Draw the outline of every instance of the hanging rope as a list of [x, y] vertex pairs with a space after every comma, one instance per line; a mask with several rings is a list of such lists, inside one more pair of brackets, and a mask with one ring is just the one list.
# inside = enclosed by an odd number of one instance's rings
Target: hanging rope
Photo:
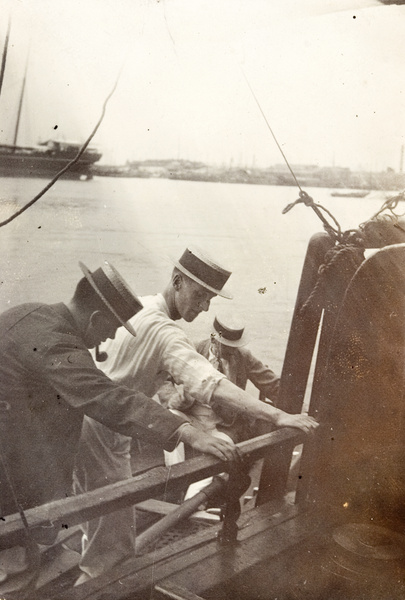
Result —
[[291, 174], [294, 179], [297, 186], [302, 193], [302, 189], [281, 147], [273, 131], [263, 110], [249, 82], [244, 71], [243, 70], [240, 64], [239, 65], [242, 73], [248, 87], [256, 103], [267, 126], [279, 150], [282, 155], [285, 162]]
[[[320, 204], [316, 204], [311, 196], [302, 189], [294, 172], [274, 133], [253, 89], [249, 82], [245, 73], [240, 64], [239, 65], [246, 83], [275, 142], [299, 190], [299, 198], [294, 202], [289, 204], [283, 209], [282, 214], [286, 214], [297, 204], [302, 203], [311, 208], [322, 222], [325, 230], [332, 239], [338, 244], [349, 244], [349, 238], [355, 247], [362, 246], [366, 240], [366, 229], [370, 230], [377, 223], [385, 222], [389, 221], [388, 225], [397, 229], [396, 235], [390, 235], [386, 231], [384, 237], [380, 232], [380, 246], [384, 245], [382, 241], [389, 243], [405, 242], [405, 223], [399, 223], [399, 217], [404, 216], [405, 214], [399, 215], [395, 213], [395, 209], [400, 201], [405, 201], [405, 191], [402, 192], [386, 200], [379, 211], [374, 215], [367, 222], [360, 225], [358, 230], [350, 230], [344, 233], [342, 232], [341, 227], [337, 220], [330, 211]], [[324, 216], [326, 215], [331, 219], [332, 223]], [[374, 232], [373, 238], [377, 237]], [[388, 211], [390, 214], [383, 214]]]
[[104, 118], [107, 105], [114, 93], [117, 87], [122, 70], [122, 66], [111, 90], [103, 104], [101, 115], [93, 130], [77, 154], [65, 167], [61, 169], [45, 187], [30, 201], [8, 218], [0, 223], [0, 227], [2, 227], [14, 220], [34, 204], [57, 182], [59, 178], [75, 164], [76, 164], [85, 151], [98, 130]]
[[[340, 241], [342, 237], [341, 227], [333, 215], [324, 207], [318, 204], [315, 204], [314, 200], [302, 189], [294, 172], [274, 133], [264, 112], [249, 82], [245, 73], [240, 64], [239, 66], [247, 85], [271, 134], [299, 190], [299, 198], [294, 202], [288, 205], [281, 213], [285, 214], [290, 210], [298, 203], [303, 203], [307, 206], [313, 209], [322, 222], [325, 230], [334, 241]], [[328, 215], [332, 220], [335, 226], [334, 228], [328, 221], [322, 213], [322, 211]]]

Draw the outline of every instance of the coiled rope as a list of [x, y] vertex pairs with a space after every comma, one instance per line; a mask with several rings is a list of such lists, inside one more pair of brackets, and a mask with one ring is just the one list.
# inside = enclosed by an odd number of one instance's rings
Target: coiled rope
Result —
[[333, 247], [326, 253], [324, 263], [318, 268], [318, 277], [315, 286], [300, 310], [300, 317], [304, 316], [314, 309], [326, 309], [333, 312], [339, 308], [342, 295], [347, 288], [355, 272], [364, 260], [364, 251], [360, 239], [355, 243], [344, 242]]

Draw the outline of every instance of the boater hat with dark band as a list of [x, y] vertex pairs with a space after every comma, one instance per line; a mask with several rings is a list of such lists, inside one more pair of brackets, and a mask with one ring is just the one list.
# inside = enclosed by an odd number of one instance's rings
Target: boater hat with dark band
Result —
[[231, 272], [218, 265], [209, 257], [196, 248], [187, 248], [178, 261], [173, 261], [176, 267], [187, 276], [199, 284], [215, 294], [228, 299], [232, 299], [232, 295], [226, 290], [223, 287], [231, 275]]
[[249, 342], [244, 332], [244, 327], [228, 318], [224, 319], [223, 317], [219, 318], [216, 315], [213, 325], [215, 332], [211, 335], [219, 342], [227, 346], [236, 347], [240, 347], [245, 345]]
[[109, 310], [120, 323], [134, 336], [136, 336], [135, 330], [127, 321], [142, 309], [143, 305], [135, 294], [131, 290], [120, 274], [112, 265], [107, 262], [103, 266], [92, 272], [80, 261], [79, 265], [89, 283]]

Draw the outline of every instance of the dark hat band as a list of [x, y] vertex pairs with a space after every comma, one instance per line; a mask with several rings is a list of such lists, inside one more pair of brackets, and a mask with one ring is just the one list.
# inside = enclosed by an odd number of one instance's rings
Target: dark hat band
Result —
[[216, 265], [212, 265], [205, 261], [200, 259], [198, 256], [188, 249], [186, 250], [178, 261], [181, 266], [209, 286], [217, 290], [221, 290], [229, 278], [232, 273]]
[[95, 284], [107, 301], [114, 309], [118, 315], [124, 322], [128, 320], [142, 308], [142, 305], [137, 303], [134, 298], [131, 304], [128, 303], [128, 294], [125, 299], [122, 293], [116, 288], [107, 276], [103, 269], [101, 267], [92, 273], [92, 277]]
[[223, 338], [227, 340], [235, 342], [241, 339], [244, 332], [244, 328], [240, 329], [230, 329], [223, 325], [218, 321], [216, 317], [215, 317], [213, 325], [215, 329], [220, 336], [220, 339]]

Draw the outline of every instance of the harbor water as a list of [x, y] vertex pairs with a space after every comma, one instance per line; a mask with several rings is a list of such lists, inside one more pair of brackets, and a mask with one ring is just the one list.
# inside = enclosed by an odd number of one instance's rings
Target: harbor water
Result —
[[[212, 301], [210, 311], [201, 315], [191, 324], [182, 323], [194, 340], [208, 337], [215, 312], [228, 310], [245, 321], [251, 350], [277, 372], [281, 370], [301, 270], [308, 242], [312, 234], [322, 231], [322, 224], [311, 209], [300, 204], [283, 216], [281, 209], [298, 198], [298, 189], [290, 187], [213, 183], [152, 179], [96, 178], [90, 181], [60, 181], [30, 209], [0, 230], [2, 265], [0, 284], [0, 310], [28, 301], [58, 302], [70, 299], [81, 272], [77, 264], [80, 259], [93, 271], [106, 260], [114, 264], [138, 295], [151, 294], [162, 290], [168, 281], [172, 267], [171, 258], [178, 258], [189, 244], [206, 250], [221, 264], [233, 272], [228, 285], [235, 298], [230, 301], [217, 297]], [[365, 198], [332, 198], [329, 189], [316, 188], [305, 190], [319, 203], [331, 211], [344, 229], [355, 228], [378, 210], [385, 198], [385, 192], [372, 192]], [[2, 178], [0, 192], [0, 221], [4, 220], [37, 194], [45, 184], [46, 180]]]

